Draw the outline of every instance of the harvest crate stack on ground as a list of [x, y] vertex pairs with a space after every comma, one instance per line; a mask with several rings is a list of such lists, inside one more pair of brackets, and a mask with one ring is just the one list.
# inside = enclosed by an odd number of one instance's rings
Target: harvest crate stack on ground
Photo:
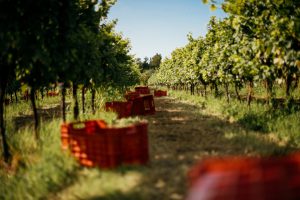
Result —
[[135, 87], [135, 92], [129, 91], [126, 92], [124, 96], [126, 98], [127, 102], [123, 101], [123, 102], [118, 101], [120, 102], [115, 101], [111, 102], [106, 102], [106, 110], [109, 111], [113, 111], [117, 113], [119, 118], [134, 116], [140, 115], [144, 115], [155, 114], [155, 105], [154, 101], [153, 96], [154, 95], [150, 94], [150, 89], [146, 86], [138, 86], [140, 87]]
[[147, 164], [149, 160], [148, 143], [148, 126], [146, 122], [141, 122], [126, 126], [120, 127], [116, 126], [108, 126], [103, 120], [96, 120], [64, 124], [61, 127], [62, 148], [66, 150], [70, 150], [73, 156], [78, 160], [81, 165], [89, 167], [112, 168], [118, 167], [124, 164], [128, 165], [133, 164]]
[[[61, 125], [61, 134], [62, 148], [71, 152], [74, 157], [78, 160], [81, 165], [90, 167], [113, 168], [120, 166], [123, 164], [147, 164], [149, 160], [148, 139], [148, 126], [146, 122], [140, 122], [121, 127], [114, 125], [109, 127], [103, 120], [99, 119], [100, 120], [92, 120], [70, 123], [65, 123]], [[111, 111], [116, 112], [119, 118], [125, 118], [138, 115], [144, 115], [155, 114], [155, 106], [153, 96], [147, 86], [135, 88], [136, 92], [128, 92], [125, 94], [134, 94], [128, 97], [128, 101], [114, 101], [105, 103], [105, 107], [106, 111]]]

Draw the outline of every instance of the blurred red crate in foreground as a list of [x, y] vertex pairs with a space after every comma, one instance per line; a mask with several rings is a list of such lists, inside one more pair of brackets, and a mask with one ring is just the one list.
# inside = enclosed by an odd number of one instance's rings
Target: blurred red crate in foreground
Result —
[[190, 170], [188, 175], [190, 187], [187, 200], [233, 200], [237, 199], [248, 200], [258, 200], [300, 199], [300, 153], [283, 157], [261, 158], [245, 158], [241, 157], [233, 158], [220, 158], [208, 159], [196, 165]]
[[114, 101], [112, 102], [106, 102], [105, 107], [106, 107], [106, 111], [112, 111], [117, 113], [119, 118], [125, 118], [131, 116], [132, 112], [132, 102], [128, 101], [129, 102]]
[[142, 86], [138, 87], [135, 87], [135, 91], [141, 94], [150, 94], [150, 88], [149, 90], [148, 86]]
[[132, 100], [133, 103], [132, 108], [132, 114], [135, 115], [144, 115], [155, 114], [155, 107], [154, 102], [153, 95], [148, 95], [140, 97], [139, 97]]
[[141, 123], [125, 127], [118, 128], [116, 127], [108, 127], [102, 120], [93, 120], [89, 121], [76, 123], [62, 124], [61, 129], [61, 133], [62, 149], [69, 149], [74, 157], [78, 160], [81, 165], [91, 167], [97, 166], [103, 168], [112, 168], [120, 166], [122, 164], [145, 164], [149, 161], [147, 123]]
[[157, 97], [167, 96], [167, 91], [159, 90], [155, 90], [154, 92], [154, 96]]
[[132, 100], [140, 96], [140, 93], [138, 92], [128, 91], [130, 92], [126, 92], [125, 97], [125, 99], [129, 101], [130, 100]]

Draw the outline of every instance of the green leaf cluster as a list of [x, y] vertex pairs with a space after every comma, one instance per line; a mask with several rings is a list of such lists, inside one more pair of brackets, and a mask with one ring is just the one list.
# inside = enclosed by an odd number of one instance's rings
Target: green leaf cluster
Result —
[[[172, 52], [171, 57], [164, 60], [160, 67], [149, 80], [151, 84], [163, 84], [167, 85], [188, 84], [214, 84], [212, 85], [231, 84], [242, 85], [248, 83], [253, 84], [265, 81], [268, 85], [268, 89], [272, 94], [272, 85], [277, 82], [284, 82], [286, 89], [286, 97], [290, 95], [291, 86], [297, 84], [300, 74], [300, 2], [291, 0], [263, 0], [259, 1], [253, 0], [225, 0], [222, 6], [229, 16], [221, 20], [217, 20], [216, 17], [212, 17], [208, 25], [208, 31], [204, 38], [194, 39], [188, 35], [189, 43], [184, 47], [176, 49]], [[205, 4], [209, 1], [203, 1]]]

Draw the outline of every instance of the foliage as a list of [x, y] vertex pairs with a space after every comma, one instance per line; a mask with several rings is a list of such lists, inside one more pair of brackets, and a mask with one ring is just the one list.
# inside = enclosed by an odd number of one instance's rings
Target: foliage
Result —
[[133, 56], [129, 55], [130, 47], [129, 40], [124, 38], [114, 30], [115, 21], [111, 22], [106, 20], [111, 6], [115, 4], [116, 0], [104, 0], [100, 1], [88, 0], [84, 1], [80, 0], [66, 0], [56, 1], [52, 0], [38, 1], [27, 0], [21, 1], [14, 1], [4, 0], [0, 2], [0, 26], [1, 30], [0, 35], [0, 80], [1, 84], [0, 91], [0, 121], [1, 133], [5, 155], [5, 160], [8, 161], [9, 154], [8, 145], [6, 144], [4, 120], [4, 97], [7, 93], [11, 94], [19, 90], [22, 85], [28, 87], [33, 110], [35, 117], [35, 127], [36, 137], [38, 138], [39, 119], [35, 101], [36, 91], [42, 91], [59, 82], [62, 90], [62, 102], [64, 102], [65, 88], [73, 85], [74, 109], [74, 118], [77, 118], [77, 114], [79, 109], [77, 95], [77, 89], [79, 85], [84, 94], [85, 89], [91, 88], [94, 95], [96, 88], [102, 86], [113, 86], [122, 88], [140, 83], [140, 71], [134, 60]]
[[[59, 136], [61, 120], [57, 116], [53, 116], [60, 101], [59, 97], [45, 97], [44, 99], [40, 99], [36, 102], [41, 112], [46, 113], [50, 113], [50, 120], [45, 113], [42, 117], [42, 126], [40, 142], [36, 141], [33, 135], [31, 126], [32, 118], [31, 108], [28, 102], [22, 101], [18, 103], [7, 106], [7, 125], [8, 141], [11, 148], [11, 152], [13, 156], [11, 165], [5, 164], [0, 158], [0, 179], [1, 183], [0, 192], [0, 199], [45, 199], [50, 194], [58, 191], [77, 180], [76, 178], [80, 169], [74, 159], [70, 156], [68, 152], [63, 152], [61, 148], [60, 135]], [[129, 118], [125, 120], [118, 121], [115, 113], [109, 112], [105, 112], [103, 107], [105, 101], [115, 100], [120, 96], [121, 92], [111, 86], [110, 88], [103, 88], [99, 89], [99, 95], [97, 95], [96, 100], [102, 107], [97, 107], [97, 111], [94, 115], [91, 108], [87, 107], [86, 113], [81, 116], [80, 120], [103, 119], [109, 124], [123, 125], [139, 121], [139, 118]], [[70, 109], [67, 109], [67, 117], [68, 121], [72, 119], [72, 113]], [[67, 95], [67, 103], [72, 99], [71, 95]], [[90, 95], [87, 95], [87, 100], [90, 100]]]
[[159, 68], [159, 67], [161, 63], [162, 58], [161, 54], [156, 53], [152, 58], [150, 58], [149, 66], [152, 70], [153, 69]]
[[[201, 84], [205, 86], [209, 84], [217, 91], [219, 86], [223, 85], [228, 90], [229, 83], [236, 87], [236, 95], [239, 96], [238, 92], [241, 86], [248, 84], [249, 88], [248, 93], [249, 105], [253, 92], [253, 86], [264, 83], [267, 93], [267, 98], [269, 102], [275, 97], [274, 88], [275, 83], [285, 82], [285, 92], [286, 100], [292, 98], [291, 93], [298, 86], [300, 74], [300, 54], [299, 41], [300, 13], [300, 3], [293, 1], [283, 1], [279, 0], [273, 1], [266, 0], [260, 1], [232, 0], [225, 0], [222, 6], [229, 16], [221, 20], [212, 17], [208, 25], [208, 32], [204, 38], [194, 39], [188, 34], [189, 43], [184, 47], [175, 49], [172, 53], [170, 58], [166, 58], [162, 63], [160, 67], [149, 80], [149, 84], [161, 84], [170, 86], [189, 85]], [[214, 4], [217, 1], [210, 1]]]
[[143, 84], [147, 84], [149, 78], [152, 76], [153, 72], [159, 68], [161, 64], [162, 58], [161, 54], [156, 53], [154, 56], [149, 59], [148, 57], [145, 57], [143, 62], [140, 58], [137, 58], [136, 60], [136, 64], [138, 65], [142, 72], [141, 77], [141, 83]]

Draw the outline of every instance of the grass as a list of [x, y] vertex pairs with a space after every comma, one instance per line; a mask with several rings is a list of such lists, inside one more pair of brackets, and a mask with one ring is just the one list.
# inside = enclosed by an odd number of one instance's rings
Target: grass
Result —
[[[186, 173], [190, 167], [204, 157], [230, 155], [281, 155], [297, 149], [299, 145], [300, 124], [299, 126], [300, 113], [296, 110], [272, 110], [266, 106], [254, 102], [249, 109], [245, 103], [241, 103], [232, 99], [229, 105], [224, 98], [192, 96], [182, 91], [168, 91], [168, 94], [177, 99], [165, 98], [156, 99], [158, 112], [153, 116], [144, 117], [149, 121], [149, 132], [150, 164], [144, 167], [138, 166], [123, 166], [114, 170], [103, 170], [96, 168], [81, 168], [68, 153], [61, 151], [60, 142], [60, 115], [50, 115], [57, 112], [57, 107], [60, 101], [59, 97], [46, 98], [38, 101], [39, 108], [44, 108], [41, 129], [41, 142], [37, 143], [34, 138], [31, 125], [32, 113], [29, 102], [22, 102], [8, 106], [6, 110], [6, 114], [9, 142], [13, 155], [12, 165], [8, 166], [0, 162], [0, 199], [102, 199], [107, 200], [146, 199], [183, 199], [186, 194]], [[94, 116], [89, 105], [85, 114], [81, 113], [81, 120], [102, 118], [110, 124], [116, 124], [116, 114], [104, 112], [102, 107], [105, 101], [118, 100], [123, 100], [122, 92], [116, 91], [105, 92], [101, 90], [96, 94], [97, 111]], [[68, 106], [67, 115], [68, 121], [72, 121], [72, 103]], [[135, 122], [138, 118], [134, 119], [120, 120], [119, 125]], [[91, 99], [91, 94], [87, 94], [86, 101], [88, 106]], [[69, 95], [66, 101], [71, 102]]]
[[41, 139], [40, 143], [37, 143], [33, 135], [31, 128], [27, 128], [20, 130], [9, 138], [9, 142], [13, 156], [12, 165], [6, 168], [0, 170], [1, 185], [0, 190], [0, 199], [42, 199], [51, 190], [57, 190], [61, 185], [72, 181], [73, 177], [72, 175], [77, 167], [76, 162], [70, 157], [66, 153], [62, 153], [60, 145], [59, 124], [60, 124], [59, 120], [53, 120], [52, 122], [43, 124], [43, 127], [41, 131]]
[[[142, 173], [140, 172], [138, 167], [127, 170], [124, 166], [115, 170], [107, 170], [103, 171], [98, 168], [94, 168], [90, 169], [86, 168], [81, 170], [78, 174], [78, 179], [75, 184], [68, 187], [61, 193], [53, 195], [53, 199], [66, 199], [70, 200], [81, 199], [102, 199], [99, 197], [107, 197], [104, 199], [126, 199], [125, 196], [130, 193], [133, 189], [139, 185], [143, 177]], [[140, 195], [136, 193], [137, 194], [130, 194], [131, 197], [127, 199], [140, 199]], [[120, 196], [123, 194], [123, 197]]]
[[[43, 99], [39, 99], [37, 102], [41, 119], [40, 138], [38, 143], [34, 137], [33, 128], [33, 117], [30, 102], [22, 101], [7, 106], [5, 112], [7, 136], [12, 156], [12, 161], [10, 165], [1, 162], [2, 158], [2, 148], [0, 148], [0, 199], [45, 199], [51, 194], [65, 187], [77, 179], [77, 173], [80, 168], [75, 160], [70, 156], [68, 152], [62, 152], [60, 144], [60, 126], [61, 122], [60, 101], [60, 97], [46, 97]], [[117, 123], [116, 114], [111, 112], [105, 112], [103, 106], [106, 101], [115, 100], [122, 100], [121, 91], [111, 89], [103, 90], [100, 89], [97, 93], [96, 98], [96, 113], [93, 115], [90, 104], [91, 98], [90, 92], [86, 94], [86, 113], [80, 113], [80, 120], [97, 119], [102, 119], [110, 124]], [[72, 104], [71, 96], [68, 95], [66, 101], [69, 102], [67, 108], [67, 121], [72, 121]], [[122, 120], [121, 124], [132, 122], [140, 119], [136, 118], [134, 119]], [[78, 98], [81, 107], [81, 96], [79, 93]]]
[[[201, 112], [217, 116], [232, 123], [235, 122], [241, 125], [247, 130], [255, 132], [263, 137], [272, 137], [276, 139], [280, 145], [278, 149], [264, 150], [268, 154], [283, 154], [299, 148], [300, 144], [300, 126], [299, 122], [300, 116], [300, 111], [297, 109], [272, 109], [268, 106], [263, 104], [253, 102], [249, 109], [245, 102], [240, 102], [232, 98], [228, 104], [225, 98], [215, 98], [210, 95], [206, 98], [196, 95], [193, 96], [184, 91], [170, 91], [169, 94], [174, 97], [180, 100], [194, 104], [203, 109]], [[256, 143], [255, 139], [251, 142]]]

